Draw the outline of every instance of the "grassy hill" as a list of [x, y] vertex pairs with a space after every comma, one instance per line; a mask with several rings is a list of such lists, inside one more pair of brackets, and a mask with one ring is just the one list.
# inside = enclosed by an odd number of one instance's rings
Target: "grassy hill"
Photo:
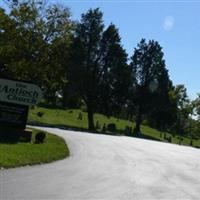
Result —
[[[53, 108], [35, 107], [34, 109], [30, 109], [28, 121], [29, 123], [34, 124], [59, 127], [62, 128], [69, 128], [87, 131], [87, 113], [82, 111], [78, 109], [63, 109]], [[133, 130], [135, 123], [127, 120], [119, 119], [112, 117], [109, 118], [103, 115], [99, 114], [94, 114], [94, 123], [98, 126], [97, 131], [102, 133], [102, 129], [105, 123], [106, 127], [108, 124], [113, 123], [116, 125], [116, 130], [114, 134], [123, 135], [125, 134], [125, 130], [127, 126], [131, 127]], [[141, 129], [143, 138], [153, 139], [156, 140], [170, 142], [176, 144], [178, 144], [180, 140], [180, 137], [178, 136], [173, 137], [173, 135], [169, 133], [159, 131], [154, 129], [147, 126], [142, 126]], [[193, 146], [200, 147], [200, 140], [191, 140], [190, 138], [182, 137], [181, 138], [181, 144], [186, 145], [191, 145], [191, 141]], [[112, 132], [105, 131], [110, 134]]]
[[0, 168], [9, 168], [22, 166], [29, 165], [39, 164], [52, 162], [58, 160], [63, 159], [67, 156], [69, 156], [69, 150], [66, 143], [64, 139], [55, 135], [47, 133], [46, 134], [45, 142], [42, 144], [35, 144], [35, 135], [41, 131], [35, 130], [33, 130], [32, 137], [32, 139], [30, 143], [21, 142], [11, 143], [13, 144], [5, 143], [0, 143]]

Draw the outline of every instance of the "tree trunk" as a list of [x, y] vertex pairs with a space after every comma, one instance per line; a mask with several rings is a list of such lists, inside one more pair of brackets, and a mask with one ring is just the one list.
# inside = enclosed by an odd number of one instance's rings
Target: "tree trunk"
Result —
[[88, 120], [88, 129], [91, 131], [95, 131], [94, 122], [94, 121], [93, 114], [94, 116], [93, 110], [91, 106], [92, 105], [87, 105]]
[[63, 92], [62, 105], [65, 109], [67, 107], [67, 103], [69, 102], [67, 102], [68, 98], [68, 95], [66, 91], [66, 87], [65, 89], [64, 87]]
[[136, 123], [135, 130], [136, 136], [138, 136], [139, 137], [141, 133], [140, 127], [142, 122], [142, 116], [141, 109], [139, 106], [138, 112], [136, 116]]

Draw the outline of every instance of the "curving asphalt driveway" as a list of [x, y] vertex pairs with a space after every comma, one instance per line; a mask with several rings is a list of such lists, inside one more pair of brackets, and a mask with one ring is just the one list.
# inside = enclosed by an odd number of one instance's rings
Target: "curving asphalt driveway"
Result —
[[55, 200], [59, 199], [72, 200], [114, 200], [118, 199], [122, 200], [145, 199], [174, 199], [200, 199], [200, 150], [193, 148], [133, 138], [116, 136], [110, 136], [86, 133], [69, 131], [51, 128], [42, 128], [49, 132], [54, 133], [65, 138], [72, 153], [69, 158], [49, 164], [5, 170], [0, 170], [0, 200], [6, 199], [10, 200], [49, 199]]

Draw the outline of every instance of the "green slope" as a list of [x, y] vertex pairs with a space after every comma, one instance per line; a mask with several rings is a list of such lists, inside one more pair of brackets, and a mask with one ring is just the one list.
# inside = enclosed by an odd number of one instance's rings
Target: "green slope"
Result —
[[[47, 126], [51, 125], [59, 127], [65, 127], [78, 129], [83, 130], [87, 130], [87, 113], [82, 111], [78, 109], [69, 109], [65, 110], [63, 109], [53, 108], [35, 107], [34, 109], [30, 109], [28, 121], [33, 124], [33, 123], [43, 125], [47, 125]], [[99, 128], [98, 130], [100, 133], [104, 124], [106, 125], [110, 123], [114, 123], [115, 124], [117, 129], [116, 134], [121, 134], [122, 136], [127, 125], [128, 126], [134, 128], [135, 124], [134, 122], [129, 121], [121, 119], [117, 119], [113, 117], [107, 118], [106, 116], [99, 114], [95, 114], [94, 117], [95, 124], [96, 124], [98, 120]], [[173, 137], [172, 134], [168, 133], [161, 132], [147, 126], [142, 126], [141, 129], [144, 138], [154, 139], [157, 140], [169, 142], [165, 139], [171, 137], [171, 142], [177, 144], [179, 143], [179, 139], [178, 136]], [[181, 145], [182, 144], [187, 145], [191, 145], [191, 139], [184, 137], [182, 137]], [[192, 145], [200, 147], [200, 140], [193, 140]], [[39, 112], [43, 113], [43, 117], [40, 117], [36, 114]], [[82, 120], [78, 119], [80, 114], [80, 112], [82, 116]]]
[[45, 143], [41, 144], [34, 144], [34, 140], [35, 136], [39, 131], [37, 130], [33, 130], [32, 140], [31, 143], [26, 143], [20, 142], [11, 144], [1, 143], [0, 144], [0, 168], [8, 168], [21, 166], [28, 165], [32, 165], [36, 164], [47, 163], [65, 158], [67, 156], [69, 156], [69, 150], [66, 143], [65, 143], [64, 139], [52, 134], [46, 133]]

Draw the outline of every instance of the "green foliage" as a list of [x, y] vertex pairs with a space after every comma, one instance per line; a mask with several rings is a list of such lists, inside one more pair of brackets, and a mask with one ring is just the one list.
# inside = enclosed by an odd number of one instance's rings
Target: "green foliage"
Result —
[[67, 85], [67, 67], [69, 58], [69, 54], [71, 46], [72, 35], [74, 28], [74, 22], [71, 21], [69, 9], [54, 5], [46, 7], [39, 1], [20, 1], [18, 6], [12, 6], [9, 14], [6, 14], [1, 8], [0, 13], [0, 32], [2, 40], [0, 39], [1, 48], [0, 49], [0, 68], [1, 76], [13, 78], [32, 82], [42, 87], [45, 97], [50, 103], [55, 104], [56, 100], [56, 92], [61, 90]]
[[132, 136], [133, 132], [132, 134], [132, 127], [126, 126], [124, 132], [125, 135], [128, 136]]
[[198, 118], [199, 121], [200, 119], [200, 94], [198, 94], [198, 96], [192, 103], [192, 104], [194, 111]]
[[90, 9], [86, 14], [82, 14], [81, 20], [78, 24], [76, 29], [73, 47], [76, 49], [72, 55], [72, 66], [76, 70], [70, 78], [73, 83], [77, 86], [78, 90], [84, 101], [87, 107], [88, 116], [89, 130], [95, 130], [94, 123], [93, 114], [95, 110], [95, 100], [98, 95], [99, 73], [99, 62], [98, 64], [99, 56], [99, 52], [102, 32], [104, 27], [102, 17], [102, 12], [98, 9], [93, 9], [95, 10]]
[[126, 52], [121, 45], [121, 41], [118, 30], [112, 23], [103, 33], [101, 44], [101, 55], [100, 68], [101, 72], [100, 81], [100, 88], [99, 97], [99, 101], [97, 110], [102, 113], [108, 116], [110, 115], [119, 114], [124, 106], [127, 102], [129, 97], [129, 90], [132, 84], [131, 69], [129, 65], [127, 65], [127, 60], [128, 60]]
[[94, 124], [93, 113], [96, 111], [106, 114], [108, 116], [114, 113], [120, 112], [122, 108], [127, 101], [128, 97], [128, 92], [131, 82], [131, 77], [130, 79], [131, 72], [130, 68], [127, 64], [127, 55], [125, 51], [122, 47], [120, 37], [117, 29], [113, 24], [109, 25], [107, 29], [103, 30], [104, 26], [102, 16], [103, 18], [102, 12], [98, 9], [90, 10], [85, 14], [83, 14], [80, 22], [77, 26], [73, 45], [75, 50], [72, 56], [71, 74], [68, 79], [77, 86], [79, 92], [87, 107], [88, 117], [88, 125], [90, 130], [94, 130]]
[[[134, 83], [132, 91], [132, 101], [130, 102], [132, 111], [136, 116], [136, 126], [135, 131], [140, 133], [140, 126], [142, 122], [144, 115], [150, 115], [152, 119], [160, 113], [159, 117], [161, 118], [164, 113], [162, 110], [165, 102], [168, 97], [168, 86], [170, 81], [163, 56], [164, 56], [162, 49], [158, 42], [151, 40], [147, 43], [143, 38], [135, 49], [132, 58], [131, 56], [131, 61], [130, 66], [132, 66]], [[163, 107], [159, 108], [159, 106], [160, 105]]]
[[111, 132], [116, 132], [116, 127], [115, 123], [109, 123], [107, 126], [107, 130]]
[[192, 124], [192, 120], [191, 116], [193, 115], [193, 106], [189, 99], [187, 95], [187, 91], [184, 85], [177, 85], [174, 89], [170, 91], [170, 94], [171, 100], [173, 103], [176, 109], [175, 111], [174, 109], [174, 114], [176, 114], [176, 117], [174, 121], [174, 126], [171, 130], [182, 135], [187, 133], [188, 132], [192, 131], [190, 130], [189, 130]]
[[44, 132], [41, 131], [39, 132], [35, 135], [35, 142], [36, 144], [40, 144], [44, 143], [44, 142], [46, 135]]
[[[153, 40], [147, 41], [143, 38], [135, 49], [133, 55], [129, 61], [127, 54], [121, 43], [119, 31], [114, 24], [110, 24], [108, 27], [104, 28], [103, 15], [99, 8], [89, 10], [81, 16], [80, 21], [76, 22], [72, 21], [70, 12], [68, 7], [51, 4], [49, 6], [40, 0], [36, 1], [31, 0], [23, 1], [6, 0], [10, 6], [9, 13], [0, 8], [0, 77], [11, 78], [33, 82], [42, 88], [44, 95], [43, 103], [53, 106], [61, 105], [67, 108], [80, 108], [82, 105], [82, 111], [87, 112], [87, 116], [83, 117], [83, 121], [87, 119], [89, 130], [95, 130], [95, 120], [94, 113], [97, 112], [109, 116], [121, 117], [132, 120], [135, 119], [136, 125], [134, 131], [140, 133], [140, 127], [144, 119], [149, 125], [154, 128], [192, 137], [198, 136], [200, 131], [200, 122], [192, 118], [195, 113], [200, 119], [200, 97], [198, 96], [196, 100], [190, 102], [187, 96], [186, 88], [182, 85], [173, 86], [172, 82], [169, 78], [168, 71], [165, 64], [164, 55], [162, 48], [158, 42]], [[99, 122], [99, 127], [103, 127], [103, 124]]]

